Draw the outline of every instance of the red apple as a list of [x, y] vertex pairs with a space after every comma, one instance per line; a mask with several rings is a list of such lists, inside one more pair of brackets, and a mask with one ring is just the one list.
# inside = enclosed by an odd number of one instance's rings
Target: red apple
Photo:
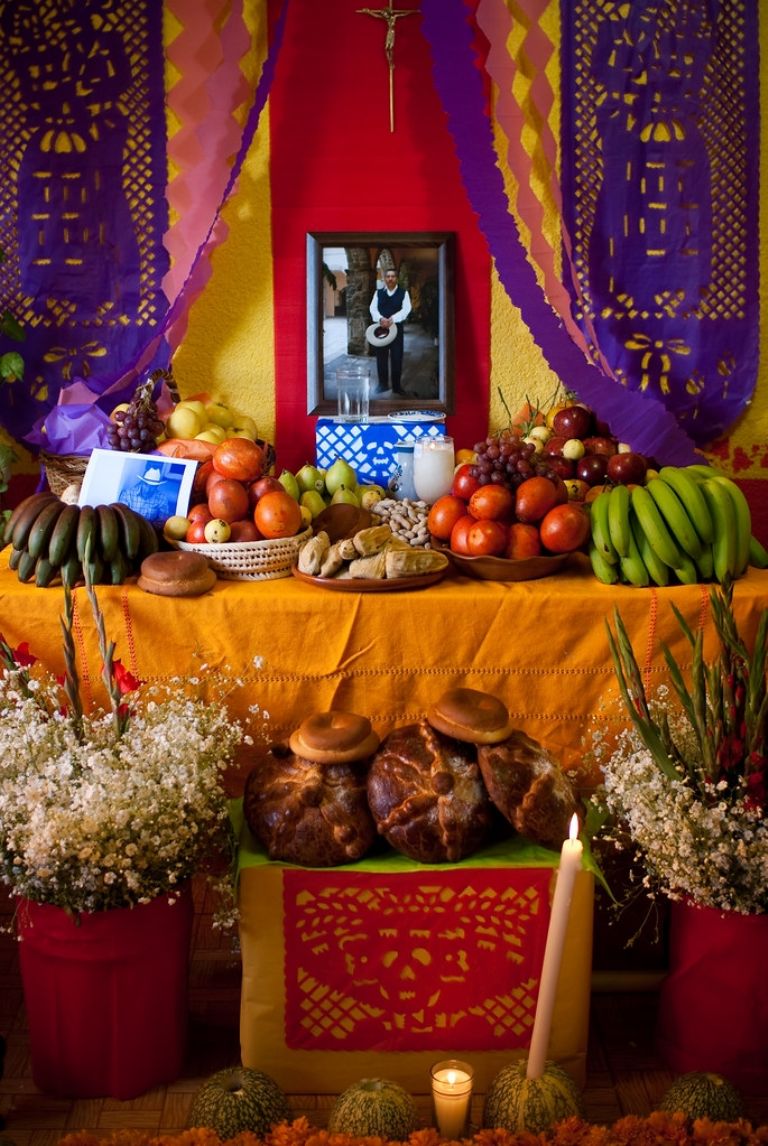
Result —
[[568, 439], [562, 435], [558, 436], [553, 435], [544, 443], [543, 454], [548, 457], [553, 457], [562, 456], [565, 444]]
[[589, 454], [576, 462], [575, 477], [591, 486], [602, 483], [605, 479], [607, 471], [608, 458], [601, 454]]
[[277, 478], [271, 475], [265, 475], [251, 482], [248, 488], [249, 504], [252, 510], [260, 498], [266, 493], [284, 490], [284, 488]]
[[474, 492], [480, 488], [481, 483], [471, 472], [473, 468], [470, 464], [466, 463], [457, 468], [454, 474], [452, 485], [450, 492], [452, 495], [468, 501]]
[[594, 436], [583, 439], [583, 443], [587, 455], [602, 455], [606, 457], [610, 457], [617, 452], [617, 440], [608, 437], [598, 436]]
[[608, 459], [606, 475], [609, 480], [617, 484], [641, 484], [645, 481], [648, 465], [644, 455], [629, 451], [631, 452], [617, 453]]
[[582, 405], [573, 405], [564, 407], [553, 417], [552, 428], [555, 435], [563, 436], [565, 439], [576, 438], [584, 439], [593, 432], [594, 416], [591, 410]]
[[576, 464], [575, 460], [560, 456], [547, 458], [548, 468], [562, 479], [567, 480], [574, 477]]

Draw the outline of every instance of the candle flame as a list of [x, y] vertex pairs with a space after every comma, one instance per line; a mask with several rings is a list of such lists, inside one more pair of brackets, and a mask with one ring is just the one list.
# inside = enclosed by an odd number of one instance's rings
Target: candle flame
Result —
[[579, 828], [578, 817], [576, 813], [574, 813], [570, 821], [569, 832], [569, 839], [572, 841], [577, 840]]
[[448, 1085], [455, 1085], [457, 1081], [457, 1071], [449, 1070], [446, 1075], [446, 1081]]

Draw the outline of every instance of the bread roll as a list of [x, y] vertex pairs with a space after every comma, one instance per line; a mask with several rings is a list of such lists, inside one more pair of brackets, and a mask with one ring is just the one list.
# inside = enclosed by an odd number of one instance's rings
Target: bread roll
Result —
[[251, 831], [264, 847], [271, 859], [313, 867], [329, 867], [358, 860], [371, 848], [376, 839], [376, 831], [366, 798], [366, 774], [367, 762], [324, 764], [298, 757], [286, 746], [273, 746], [251, 770], [246, 780], [243, 804], [244, 816]]
[[217, 581], [216, 573], [210, 568], [206, 559], [202, 554], [187, 550], [158, 551], [146, 557], [141, 564], [138, 586], [147, 592], [168, 596], [195, 596], [207, 592]]
[[454, 688], [444, 692], [427, 713], [427, 719], [434, 728], [446, 735], [471, 743], [494, 743], [504, 740], [512, 730], [508, 709], [500, 699], [488, 693], [468, 688]]
[[478, 762], [485, 785], [494, 804], [519, 833], [544, 846], [559, 848], [568, 835], [570, 821], [578, 806], [573, 787], [557, 762], [541, 745], [520, 731], [514, 731], [501, 743], [479, 745], [477, 749]]
[[427, 863], [458, 862], [489, 841], [493, 821], [493, 810], [480, 776], [475, 749], [439, 733], [425, 721], [395, 729], [381, 744], [372, 761], [368, 775], [368, 800], [378, 831], [392, 847], [417, 861]]

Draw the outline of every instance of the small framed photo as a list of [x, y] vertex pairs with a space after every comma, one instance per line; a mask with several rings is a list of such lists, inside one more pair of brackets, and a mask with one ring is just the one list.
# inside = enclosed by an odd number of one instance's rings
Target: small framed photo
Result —
[[156, 525], [162, 525], [168, 517], [178, 514], [185, 516], [189, 507], [197, 461], [176, 458], [171, 459], [158, 455], [123, 452], [97, 448], [93, 450], [89, 459], [77, 504], [93, 506], [120, 502], [130, 507]]

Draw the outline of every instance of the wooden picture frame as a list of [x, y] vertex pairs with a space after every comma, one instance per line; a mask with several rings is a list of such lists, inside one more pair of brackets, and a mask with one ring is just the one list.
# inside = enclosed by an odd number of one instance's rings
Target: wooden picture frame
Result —
[[[336, 416], [335, 370], [364, 361], [370, 366], [370, 416], [389, 416], [400, 410], [453, 414], [455, 386], [454, 327], [454, 234], [450, 232], [312, 232], [307, 234], [307, 412], [311, 415]], [[376, 291], [383, 286], [383, 274], [390, 268], [397, 272], [397, 287], [407, 291], [412, 310], [402, 325], [403, 348], [400, 384], [403, 393], [396, 393], [389, 371], [396, 370], [390, 360], [379, 373], [380, 350], [365, 335], [375, 325], [370, 309]]]

